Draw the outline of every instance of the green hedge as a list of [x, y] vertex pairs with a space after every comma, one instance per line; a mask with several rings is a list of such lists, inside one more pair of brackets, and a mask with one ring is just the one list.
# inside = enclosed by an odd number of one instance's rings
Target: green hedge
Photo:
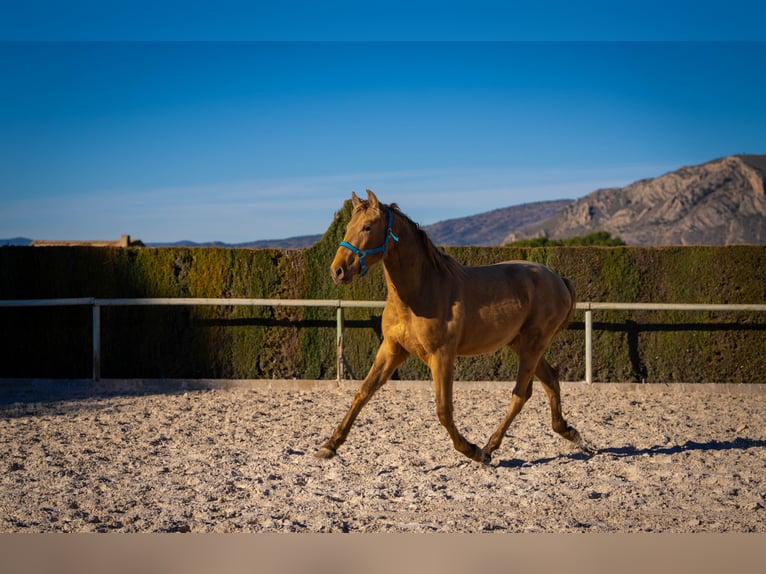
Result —
[[[131, 249], [70, 247], [0, 247], [0, 299], [29, 299], [71, 297], [230, 297], [383, 300], [386, 292], [381, 265], [348, 287], [334, 286], [328, 268], [351, 212], [347, 201], [319, 243], [306, 250], [254, 250], [193, 248]], [[105, 307], [102, 311], [102, 376], [109, 378], [335, 378], [335, 310], [322, 308], [196, 307]], [[475, 265], [515, 259], [543, 262], [576, 283], [578, 301], [717, 303], [761, 303], [766, 301], [766, 246], [645, 248], [623, 247], [459, 247], [445, 249], [462, 263]], [[594, 312], [594, 376], [596, 380], [666, 382], [766, 382], [765, 315], [756, 313], [598, 312]], [[87, 378], [90, 374], [90, 308], [0, 309], [0, 378]], [[345, 350], [348, 375], [363, 379], [381, 340], [380, 309], [346, 309]], [[584, 379], [583, 315], [577, 314], [569, 329], [559, 335], [549, 351], [550, 361], [559, 366], [564, 381]], [[458, 359], [456, 377], [465, 380], [513, 379], [517, 359], [506, 349], [494, 355]], [[426, 367], [410, 358], [394, 376], [404, 379], [430, 378]]]

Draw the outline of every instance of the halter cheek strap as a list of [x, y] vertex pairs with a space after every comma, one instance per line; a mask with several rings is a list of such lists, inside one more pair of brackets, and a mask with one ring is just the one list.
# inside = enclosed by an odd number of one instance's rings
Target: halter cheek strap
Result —
[[365, 264], [365, 256], [370, 255], [381, 253], [385, 256], [387, 252], [387, 247], [390, 239], [393, 239], [397, 243], [400, 239], [393, 233], [392, 229], [393, 215], [391, 209], [388, 207], [388, 226], [384, 242], [381, 246], [363, 251], [346, 241], [342, 241], [339, 245], [350, 250], [359, 257], [361, 272], [360, 276], [364, 276], [368, 270]]

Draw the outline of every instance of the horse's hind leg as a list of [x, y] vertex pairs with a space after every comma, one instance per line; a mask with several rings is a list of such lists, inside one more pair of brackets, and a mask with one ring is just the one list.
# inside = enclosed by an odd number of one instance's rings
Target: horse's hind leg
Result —
[[383, 386], [399, 365], [408, 357], [408, 353], [397, 344], [388, 343], [385, 339], [378, 351], [376, 358], [367, 376], [358, 389], [351, 405], [346, 415], [334, 432], [330, 439], [325, 442], [316, 453], [317, 457], [326, 459], [335, 456], [337, 450], [345, 441], [352, 425], [361, 410], [379, 388]]
[[540, 380], [549, 398], [552, 420], [552, 424], [553, 430], [565, 438], [582, 447], [582, 439], [578, 431], [567, 423], [562, 414], [559, 377], [557, 371], [541, 357], [536, 370], [536, 375]]

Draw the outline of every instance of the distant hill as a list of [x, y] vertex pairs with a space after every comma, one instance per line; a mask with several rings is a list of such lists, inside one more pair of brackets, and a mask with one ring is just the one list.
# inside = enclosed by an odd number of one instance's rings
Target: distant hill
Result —
[[263, 248], [283, 248], [287, 249], [294, 248], [302, 248], [309, 247], [321, 239], [322, 235], [311, 235], [307, 236], [300, 236], [283, 239], [267, 240], [259, 240], [248, 242], [230, 244], [222, 242], [203, 242], [199, 243], [191, 241], [181, 241], [169, 243], [147, 243], [147, 247], [203, 247], [236, 248], [250, 249]]
[[[538, 237], [562, 239], [605, 231], [631, 245], [709, 245], [766, 244], [766, 155], [737, 155], [718, 159], [696, 166], [684, 167], [656, 178], [640, 180], [622, 188], [600, 189], [576, 200], [567, 199], [523, 204], [427, 225], [422, 227], [437, 245], [461, 246], [466, 245], [489, 246]], [[317, 242], [322, 235], [310, 235], [273, 240], [262, 240], [233, 244], [218, 242], [197, 243], [192, 241], [182, 241], [171, 243], [146, 243], [148, 247], [176, 246], [244, 248], [306, 248]], [[24, 238], [0, 239], [0, 245], [30, 245], [32, 240]]]
[[435, 244], [440, 245], [463, 246], [467, 245], [486, 246], [500, 245], [511, 231], [547, 219], [571, 203], [570, 199], [528, 203], [499, 209], [475, 215], [443, 221], [423, 227]]
[[[454, 246], [467, 245], [489, 246], [501, 244], [509, 232], [520, 227], [543, 220], [570, 204], [573, 200], [566, 199], [522, 204], [475, 215], [447, 220], [422, 227], [437, 245], [450, 245]], [[171, 247], [234, 248], [252, 249], [259, 248], [274, 248], [297, 249], [309, 247], [321, 239], [321, 235], [309, 235], [271, 240], [261, 240], [239, 243], [179, 241], [175, 242], [145, 242], [146, 247]], [[25, 243], [16, 243], [20, 245], [28, 245], [32, 241], [27, 239]]]
[[[422, 227], [437, 245], [461, 246], [466, 245], [487, 246], [500, 245], [511, 230], [546, 219], [571, 203], [572, 199], [528, 203], [499, 209], [474, 215], [446, 220]], [[320, 239], [322, 235], [312, 235], [279, 240], [257, 241], [233, 245], [232, 247], [253, 248], [301, 248], [311, 246]]]
[[766, 196], [764, 189], [766, 178], [766, 155], [738, 155], [718, 159], [696, 166], [684, 167], [656, 178], [640, 180], [625, 187], [598, 190], [577, 200], [546, 220], [526, 226], [509, 234], [505, 242], [542, 236], [559, 239], [583, 235], [597, 231], [606, 231], [632, 245], [709, 245], [766, 244]]
[[0, 246], [28, 246], [32, 243], [32, 239], [21, 237], [14, 237], [16, 238], [0, 239]]

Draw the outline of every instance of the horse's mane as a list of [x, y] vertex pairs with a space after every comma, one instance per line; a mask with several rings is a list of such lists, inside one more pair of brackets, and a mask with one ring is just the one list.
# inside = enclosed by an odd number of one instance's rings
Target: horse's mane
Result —
[[411, 227], [417, 240], [420, 244], [428, 259], [437, 269], [455, 277], [462, 277], [465, 273], [465, 269], [460, 263], [451, 256], [445, 253], [436, 247], [426, 232], [415, 222], [402, 212], [396, 203], [392, 203], [390, 206], [398, 216], [402, 218], [407, 225]]

